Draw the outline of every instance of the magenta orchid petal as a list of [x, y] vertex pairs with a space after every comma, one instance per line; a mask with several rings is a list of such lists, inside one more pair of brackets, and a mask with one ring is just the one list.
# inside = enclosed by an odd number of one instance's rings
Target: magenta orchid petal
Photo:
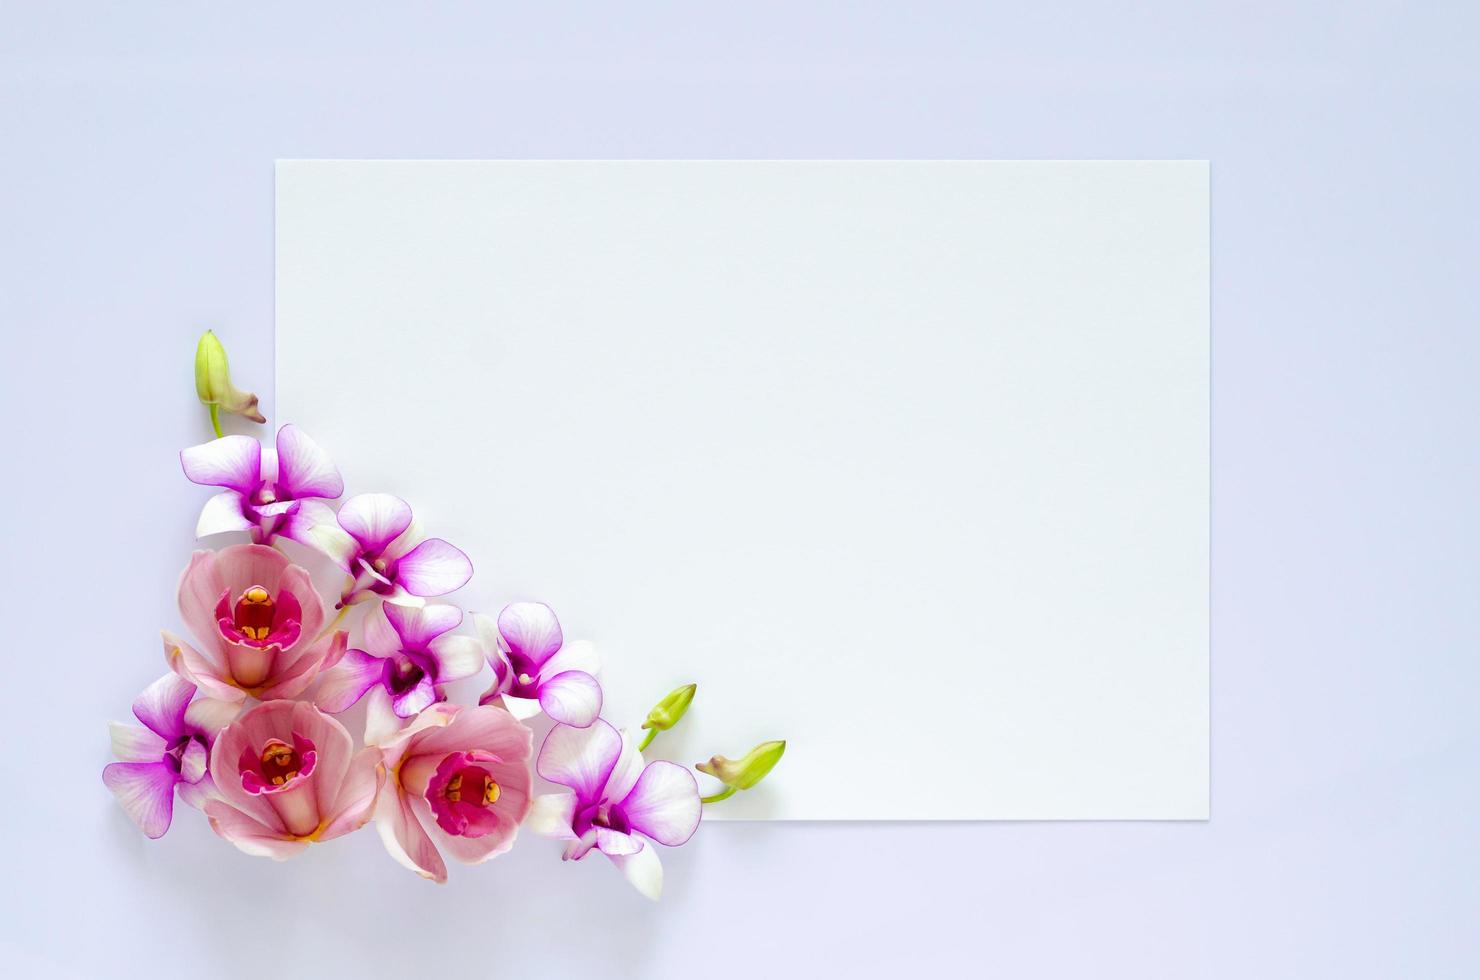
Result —
[[[322, 500], [309, 498], [295, 501], [296, 505], [287, 514], [279, 526], [278, 533], [284, 537], [312, 548], [319, 548], [319, 544], [313, 535], [316, 529], [332, 526], [342, 534], [342, 530], [337, 528], [335, 510]], [[350, 541], [347, 534], [343, 536]]]
[[390, 494], [371, 493], [357, 495], [346, 501], [338, 512], [338, 521], [341, 527], [352, 536], [366, 553], [377, 556], [410, 525], [412, 518], [411, 508], [405, 501]]
[[497, 631], [510, 653], [526, 660], [537, 667], [542, 665], [562, 647], [563, 635], [559, 622], [553, 610], [543, 602], [515, 602], [505, 607], [498, 616]]
[[599, 716], [603, 702], [603, 694], [600, 685], [592, 675], [583, 671], [572, 670], [564, 672], [541, 682], [538, 689], [538, 698], [541, 709], [554, 721], [577, 728], [584, 728], [591, 725]]
[[115, 758], [122, 762], [158, 762], [164, 754], [167, 746], [166, 740], [154, 732], [141, 726], [112, 722], [109, 727], [111, 743]]
[[600, 670], [600, 659], [595, 646], [590, 641], [569, 641], [540, 665], [539, 672], [542, 677], [550, 677], [568, 671], [581, 671], [595, 676]]
[[415, 651], [426, 650], [431, 642], [443, 634], [457, 627], [462, 621], [462, 611], [455, 606], [443, 603], [414, 606], [383, 602], [382, 609], [385, 617], [400, 641], [399, 648]]
[[164, 739], [169, 740], [181, 734], [187, 707], [196, 690], [194, 685], [172, 673], [162, 676], [147, 687], [132, 704], [134, 716], [149, 729]]
[[180, 757], [180, 778], [187, 783], [197, 783], [206, 772], [208, 761], [208, 751], [205, 745], [199, 740], [192, 739], [187, 744]]
[[242, 508], [243, 497], [235, 491], [225, 491], [210, 497], [202, 508], [195, 531], [195, 537], [200, 538], [222, 533], [248, 531], [256, 527], [256, 523], [245, 515]]
[[286, 424], [279, 429], [276, 437], [277, 465], [276, 485], [281, 495], [296, 498], [312, 497], [334, 499], [343, 494], [343, 480], [338, 470], [325, 452], [311, 439], [293, 424]]
[[608, 856], [618, 856], [634, 854], [643, 848], [643, 842], [636, 836], [602, 827], [596, 827], [596, 847]]
[[539, 754], [536, 769], [543, 778], [576, 791], [579, 806], [598, 801], [621, 754], [621, 738], [616, 729], [603, 720], [598, 719], [585, 729], [561, 724], [555, 726], [546, 737]]
[[621, 730], [622, 748], [618, 761], [607, 781], [605, 792], [606, 798], [615, 801], [623, 800], [631, 791], [644, 770], [644, 761], [637, 747], [637, 742], [629, 729]]
[[162, 761], [150, 762], [124, 762], [109, 764], [103, 769], [103, 781], [113, 793], [124, 810], [146, 836], [152, 839], [162, 837], [171, 824], [175, 787], [179, 778], [168, 764]]
[[395, 562], [395, 575], [397, 583], [412, 595], [423, 597], [441, 596], [460, 588], [469, 581], [473, 573], [473, 567], [466, 554], [443, 539], [429, 537]]
[[392, 695], [391, 705], [396, 716], [402, 719], [412, 718], [438, 699], [433, 682], [429, 677], [423, 676], [413, 687], [400, 693]]
[[430, 642], [429, 651], [437, 661], [437, 678], [439, 683], [446, 683], [474, 676], [481, 670], [485, 661], [482, 648], [476, 639], [466, 636], [441, 635]]
[[670, 762], [657, 761], [647, 765], [630, 793], [621, 801], [620, 807], [632, 827], [643, 834], [667, 846], [677, 846], [686, 842], [697, 829], [701, 818], [702, 806], [696, 780], [688, 769]]
[[531, 832], [547, 837], [559, 839], [575, 839], [572, 828], [577, 800], [573, 792], [558, 792], [534, 797], [524, 824]]
[[313, 699], [320, 709], [333, 714], [344, 711], [361, 699], [369, 689], [380, 681], [384, 672], [384, 661], [359, 649], [350, 649], [332, 669], [320, 675], [317, 688]]
[[186, 477], [196, 484], [223, 487], [249, 498], [262, 484], [262, 448], [256, 439], [240, 435], [230, 435], [199, 445], [182, 450], [179, 457]]

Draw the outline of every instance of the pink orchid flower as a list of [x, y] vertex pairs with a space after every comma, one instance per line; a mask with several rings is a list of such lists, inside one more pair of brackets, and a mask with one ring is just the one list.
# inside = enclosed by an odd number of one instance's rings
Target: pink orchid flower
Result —
[[360, 700], [368, 691], [367, 741], [379, 741], [401, 727], [403, 722], [445, 697], [441, 685], [476, 675], [485, 660], [477, 639], [450, 634], [462, 622], [462, 611], [448, 604], [429, 604], [422, 608], [382, 602], [365, 618], [364, 649], [349, 649], [336, 666], [322, 675], [312, 698], [321, 709], [337, 714]]
[[210, 766], [220, 798], [208, 800], [203, 808], [214, 831], [246, 853], [282, 861], [303, 851], [310, 843], [327, 841], [359, 829], [369, 821], [385, 775], [378, 748], [371, 747], [354, 754], [352, 738], [340, 723], [306, 702], [276, 700], [248, 710], [220, 733], [212, 750]]
[[480, 705], [499, 700], [518, 718], [528, 718], [542, 710], [554, 721], [582, 729], [598, 718], [604, 700], [601, 688], [594, 675], [599, 670], [599, 659], [592, 644], [582, 641], [566, 643], [558, 620], [550, 606], [539, 602], [515, 602], [503, 608], [496, 622], [481, 614], [472, 614], [495, 678], [495, 683], [480, 699]]
[[569, 841], [562, 859], [580, 860], [595, 847], [605, 854], [643, 895], [656, 901], [662, 889], [662, 867], [650, 841], [676, 847], [688, 841], [700, 824], [702, 806], [696, 779], [686, 768], [663, 760], [645, 765], [631, 737], [600, 719], [583, 729], [557, 724], [545, 739], [535, 768], [543, 778], [574, 791], [539, 796], [534, 800], [527, 824], [534, 833]]
[[209, 753], [218, 732], [238, 714], [241, 705], [207, 698], [193, 699], [198, 688], [170, 672], [152, 683], [132, 704], [133, 713], [143, 727], [111, 722], [112, 747], [119, 762], [105, 766], [102, 778], [126, 812], [148, 837], [158, 839], [171, 825], [175, 792], [189, 805], [199, 808], [215, 793], [208, 767]]
[[181, 451], [180, 458], [186, 477], [196, 484], [226, 488], [206, 502], [196, 527], [196, 538], [229, 531], [251, 531], [253, 542], [268, 543], [278, 534], [305, 543], [309, 528], [332, 518], [333, 511], [324, 501], [338, 498], [343, 492], [343, 480], [327, 454], [295, 425], [281, 426], [276, 437], [276, 451], [264, 451], [256, 439], [241, 435], [227, 436]]
[[248, 694], [263, 700], [298, 696], [315, 678], [320, 669], [333, 665], [343, 655], [347, 633], [340, 631], [319, 639], [326, 617], [323, 602], [313, 588], [308, 572], [271, 547], [243, 544], [216, 551], [196, 551], [180, 580], [178, 599], [181, 616], [200, 647], [200, 652], [169, 632], [163, 633], [167, 662], [176, 673], [212, 697], [239, 702]]
[[444, 884], [448, 874], [441, 849], [463, 863], [478, 864], [509, 850], [529, 809], [532, 778], [528, 767], [533, 746], [531, 731], [502, 709], [491, 707], [462, 708], [444, 703], [427, 708], [409, 727], [384, 744], [384, 765], [391, 776], [376, 808], [376, 825], [386, 849], [402, 865], [428, 879]]
[[316, 546], [353, 579], [338, 605], [348, 605], [376, 596], [393, 599], [437, 597], [457, 590], [472, 577], [473, 568], [466, 554], [442, 539], [424, 537], [413, 521], [412, 508], [402, 499], [388, 494], [374, 493], [354, 496], [342, 505], [336, 519], [318, 524], [308, 532], [309, 542]]

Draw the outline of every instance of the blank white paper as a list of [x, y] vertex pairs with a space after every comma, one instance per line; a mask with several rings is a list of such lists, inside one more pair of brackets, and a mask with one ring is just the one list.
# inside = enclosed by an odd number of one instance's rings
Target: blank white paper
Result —
[[468, 551], [477, 573], [451, 601], [487, 613], [520, 598], [550, 602], [570, 637], [594, 640], [604, 656], [605, 717], [635, 726], [658, 697], [688, 680], [700, 684], [691, 714], [648, 753], [689, 763], [785, 737], [788, 753], [766, 783], [707, 811], [705, 819], [1199, 819], [1208, 816], [1209, 175], [1205, 162], [290, 162], [277, 170], [277, 422], [296, 421], [335, 457], [352, 492], [387, 491], [409, 499], [427, 530]]

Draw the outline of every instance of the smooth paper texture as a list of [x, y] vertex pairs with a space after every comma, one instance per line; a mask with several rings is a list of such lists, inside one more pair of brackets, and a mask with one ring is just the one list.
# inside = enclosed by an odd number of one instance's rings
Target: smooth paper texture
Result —
[[599, 645], [609, 721], [636, 726], [659, 696], [689, 680], [700, 684], [691, 714], [648, 753], [689, 763], [785, 737], [787, 756], [762, 786], [706, 810], [705, 819], [1199, 819], [1208, 816], [1209, 218], [1205, 162], [291, 162], [277, 165], [277, 422], [296, 421], [336, 458], [352, 492], [387, 491], [409, 499], [427, 530], [464, 548], [475, 562], [474, 582], [451, 600], [489, 614], [516, 598], [550, 602], [570, 637]]

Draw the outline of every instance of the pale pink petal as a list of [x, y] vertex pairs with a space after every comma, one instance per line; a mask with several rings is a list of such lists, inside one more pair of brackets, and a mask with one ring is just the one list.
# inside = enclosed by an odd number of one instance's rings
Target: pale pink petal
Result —
[[561, 839], [574, 839], [575, 835], [572, 828], [577, 798], [570, 792], [558, 792], [536, 796], [532, 801], [524, 825], [530, 832], [546, 837]]
[[338, 664], [330, 670], [320, 675], [313, 699], [320, 709], [330, 713], [339, 713], [359, 701], [370, 688], [381, 680], [384, 674], [385, 661], [371, 656], [362, 650], [352, 649], [347, 651]]
[[249, 497], [258, 490], [262, 480], [261, 447], [256, 439], [240, 435], [230, 435], [180, 451], [180, 458], [183, 470], [188, 479], [197, 484], [223, 487]]
[[465, 864], [476, 865], [508, 852], [512, 848], [520, 825], [507, 814], [494, 810], [493, 815], [496, 821], [496, 828], [481, 836], [473, 837], [450, 835], [438, 829], [434, 831], [438, 842], [455, 860]]
[[474, 676], [480, 672], [485, 662], [482, 647], [475, 638], [466, 636], [442, 635], [431, 641], [429, 649], [438, 663], [437, 683], [446, 683]]
[[380, 602], [365, 615], [363, 622], [364, 638], [364, 649], [373, 656], [384, 658], [394, 655], [402, 649], [400, 637], [389, 621], [389, 617], [393, 603]]
[[167, 746], [166, 741], [155, 733], [144, 727], [110, 721], [109, 726], [113, 753], [120, 762], [157, 762], [161, 760]]
[[317, 765], [313, 777], [318, 814], [326, 817], [333, 813], [354, 752], [354, 741], [341, 723], [307, 702], [295, 702], [293, 710], [291, 732], [302, 734], [315, 743], [318, 755]]
[[594, 645], [588, 641], [572, 641], [565, 644], [539, 667], [541, 675], [546, 677], [569, 671], [581, 671], [593, 675], [600, 671], [600, 658]]
[[546, 779], [574, 790], [582, 803], [593, 802], [599, 799], [621, 753], [621, 736], [608, 722], [598, 719], [590, 727], [582, 729], [564, 725], [556, 725], [547, 736], [540, 750], [537, 765], [538, 773]]
[[580, 860], [595, 847], [597, 838], [597, 829], [592, 827], [579, 837], [568, 842], [562, 854], [562, 860], [566, 861], [575, 860]]
[[206, 658], [178, 637], [166, 631], [161, 631], [166, 662], [177, 675], [196, 686], [209, 697], [239, 703], [245, 698], [245, 694], [225, 678], [221, 667]]
[[195, 537], [201, 538], [221, 533], [246, 531], [251, 529], [256, 525], [242, 513], [242, 497], [234, 491], [225, 491], [209, 498], [203, 507], [196, 526]]
[[677, 846], [686, 842], [698, 828], [702, 807], [696, 779], [686, 768], [667, 761], [655, 761], [646, 767], [631, 791], [621, 802], [621, 808], [633, 828], [665, 845]]
[[660, 898], [663, 882], [663, 875], [661, 863], [654, 846], [643, 846], [638, 852], [627, 855], [609, 855], [612, 862], [640, 894], [655, 902]]
[[309, 846], [307, 841], [285, 837], [282, 832], [266, 825], [220, 799], [212, 799], [205, 802], [203, 809], [213, 830], [246, 854], [282, 861], [299, 854]]
[[[213, 627], [216, 621], [214, 616], [215, 604], [219, 599], [222, 591], [229, 591], [231, 600], [235, 600], [240, 592], [253, 585], [259, 585], [274, 595], [284, 588], [285, 576], [294, 566], [284, 554], [273, 547], [257, 544], [239, 544], [224, 548], [214, 553], [219, 579], [222, 586], [210, 600]], [[311, 605], [312, 593], [307, 596], [299, 594], [303, 579], [293, 579], [295, 597], [304, 606]], [[205, 637], [196, 637], [204, 642]]]
[[208, 757], [207, 748], [198, 740], [192, 738], [187, 744], [180, 761], [181, 765], [180, 776], [184, 782], [193, 784], [200, 780], [207, 770]]
[[411, 809], [409, 800], [392, 781], [379, 796], [375, 811], [376, 828], [386, 849], [396, 861], [423, 877], [442, 883], [448, 879], [446, 865], [434, 844]]
[[183, 724], [187, 706], [196, 691], [196, 686], [173, 673], [168, 673], [153, 681], [132, 703], [132, 711], [136, 718], [154, 733], [167, 740], [178, 737], [183, 732]]
[[346, 501], [338, 512], [338, 522], [343, 529], [356, 539], [363, 550], [372, 555], [378, 555], [410, 525], [412, 517], [411, 507], [404, 501], [387, 493], [358, 494]]
[[194, 552], [178, 583], [177, 593], [178, 609], [187, 628], [197, 642], [214, 656], [220, 648], [218, 619], [215, 612], [217, 604], [228, 589], [217, 562], [216, 552], [199, 550]]
[[327, 616], [323, 601], [316, 590], [307, 569], [295, 564], [290, 564], [282, 570], [277, 587], [280, 592], [290, 593], [300, 606], [299, 620], [300, 638], [295, 647], [306, 647], [318, 638], [327, 621]]
[[332, 526], [342, 534], [342, 529], [338, 529], [335, 512], [333, 508], [323, 501], [315, 498], [308, 498], [294, 501], [293, 506], [277, 530], [277, 534], [309, 547], [317, 548], [311, 533], [314, 528], [322, 526]]
[[352, 757], [338, 794], [325, 816], [327, 823], [316, 839], [326, 841], [359, 829], [373, 817], [377, 795], [382, 789], [386, 773], [381, 761], [381, 751], [374, 747], [366, 747]]
[[343, 481], [339, 472], [327, 454], [311, 439], [293, 424], [286, 424], [279, 429], [276, 440], [278, 470], [275, 483], [278, 488], [293, 498], [314, 497], [334, 499], [343, 494]]
[[395, 577], [398, 584], [412, 595], [423, 597], [441, 596], [456, 590], [466, 584], [473, 574], [473, 567], [466, 554], [444, 540], [437, 538], [428, 538], [396, 561]]
[[186, 726], [204, 734], [211, 740], [227, 725], [237, 718], [242, 711], [243, 703], [206, 697], [198, 697], [190, 703], [186, 710], [185, 719]]
[[453, 715], [451, 723], [444, 726], [430, 727], [417, 737], [414, 752], [419, 755], [441, 757], [453, 752], [471, 749], [479, 749], [493, 754], [505, 762], [518, 762], [523, 775], [498, 773], [500, 782], [508, 792], [518, 791], [527, 794], [532, 783], [526, 764], [532, 749], [532, 731], [501, 709], [491, 706], [463, 707]]
[[343, 657], [348, 637], [348, 631], [339, 630], [321, 640], [302, 655], [287, 669], [269, 678], [270, 685], [260, 693], [259, 697], [264, 700], [298, 697], [316, 677], [321, 663], [336, 663]]
[[179, 780], [169, 765], [162, 761], [150, 762], [124, 762], [108, 764], [103, 771], [103, 781], [113, 793], [124, 810], [146, 836], [153, 839], [163, 836], [171, 822], [175, 785]]
[[594, 677], [582, 671], [568, 671], [542, 681], [538, 690], [538, 699], [543, 712], [555, 721], [578, 728], [587, 727], [599, 717], [603, 701], [602, 689]]
[[630, 855], [641, 849], [643, 845], [641, 840], [634, 835], [623, 833], [606, 828], [598, 827], [596, 831], [596, 847], [609, 856]]
[[543, 664], [560, 649], [563, 643], [563, 634], [556, 615], [547, 604], [539, 602], [517, 602], [508, 605], [499, 613], [496, 630], [509, 650], [539, 665]]

